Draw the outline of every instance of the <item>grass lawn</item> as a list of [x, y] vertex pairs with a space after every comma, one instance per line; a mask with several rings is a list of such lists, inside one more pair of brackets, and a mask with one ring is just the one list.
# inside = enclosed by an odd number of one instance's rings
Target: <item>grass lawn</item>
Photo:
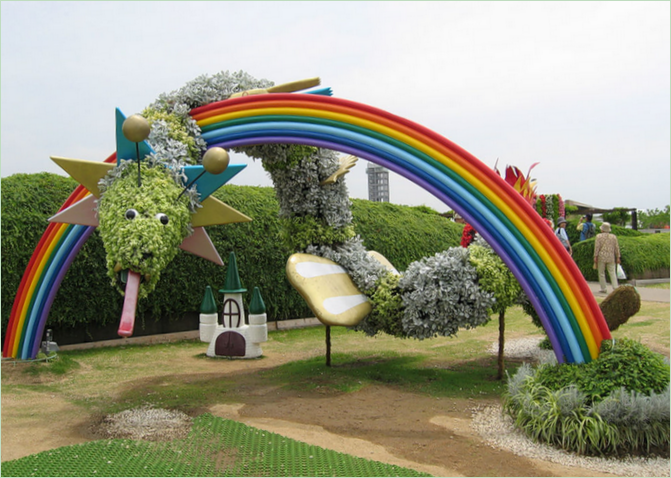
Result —
[[[204, 353], [206, 345], [198, 341], [145, 345], [130, 345], [83, 350], [60, 351], [57, 358], [49, 362], [13, 365], [3, 361], [2, 376], [3, 420], [23, 420], [20, 416], [5, 415], [4, 398], [28, 402], [33, 399], [37, 408], [42, 407], [47, 399], [70, 404], [70, 413], [98, 417], [128, 409], [150, 405], [158, 408], [179, 409], [197, 418], [191, 436], [191, 443], [203, 441], [208, 448], [213, 437], [203, 438], [202, 420], [213, 420], [213, 416], [203, 413], [211, 405], [243, 403], [257, 387], [323, 393], [325, 397], [351, 393], [369, 385], [379, 385], [439, 399], [498, 400], [505, 387], [504, 382], [495, 379], [497, 371], [496, 356], [488, 351], [498, 338], [498, 320], [494, 315], [488, 324], [474, 329], [460, 331], [456, 337], [443, 337], [426, 340], [400, 339], [382, 334], [372, 337], [340, 327], [331, 328], [332, 367], [325, 367], [325, 333], [322, 327], [269, 332], [269, 341], [263, 344], [264, 357], [258, 359], [254, 373], [245, 373], [245, 361], [207, 358]], [[615, 338], [627, 337], [639, 340], [656, 351], [669, 356], [669, 303], [644, 302], [639, 313], [613, 334]], [[173, 445], [153, 450], [164, 454], [169, 467], [150, 462], [145, 473], [166, 476], [224, 475], [217, 457], [194, 468], [182, 459], [190, 449], [187, 440], [181, 445], [185, 454], [179, 457]], [[506, 312], [506, 341], [545, 334], [516, 306]], [[80, 445], [99, 447], [92, 451], [107, 456], [112, 445], [119, 464], [154, 446], [126, 440], [104, 440]], [[241, 476], [257, 476], [267, 473], [277, 476], [332, 476], [333, 469], [284, 470], [276, 468], [234, 468], [232, 472]], [[402, 469], [383, 469], [356, 461], [346, 471], [338, 470], [338, 476], [393, 475], [410, 476]], [[295, 444], [288, 445], [277, 437], [267, 442], [273, 450], [295, 449]], [[27, 469], [7, 467], [3, 464], [4, 475], [25, 475]], [[78, 459], [77, 449], [62, 447], [63, 459]], [[31, 459], [54, 463], [52, 452], [43, 452]], [[128, 467], [106, 468], [107, 476], [122, 475]], [[507, 371], [512, 374], [522, 361], [506, 359]], [[223, 435], [214, 438], [221, 441], [230, 426], [220, 420], [216, 425]], [[80, 475], [92, 476], [93, 470], [87, 463]], [[26, 405], [21, 411], [30, 421], [31, 408]], [[42, 467], [42, 477], [59, 473]], [[239, 438], [254, 431], [236, 431]], [[320, 461], [343, 460], [338, 455]], [[315, 456], [316, 451], [303, 450], [307, 456]], [[269, 357], [274, 357], [267, 367], [262, 366]], [[94, 468], [97, 474], [105, 469]]]
[[[264, 355], [286, 354], [300, 358], [260, 372], [268, 384], [285, 387], [311, 389], [318, 387], [341, 392], [355, 391], [370, 383], [388, 384], [433, 396], [464, 398], [497, 398], [503, 390], [503, 384], [493, 379], [496, 374], [496, 357], [487, 351], [498, 338], [498, 322], [494, 316], [488, 324], [474, 329], [460, 331], [456, 337], [441, 337], [427, 340], [401, 339], [382, 334], [372, 337], [340, 327], [331, 328], [333, 367], [325, 367], [324, 328], [320, 327], [269, 332], [269, 342], [263, 345]], [[2, 393], [20, 393], [24, 390], [37, 390], [60, 395], [92, 411], [103, 414], [145, 404], [148, 396], [156, 406], [181, 409], [187, 411], [219, 402], [225, 390], [227, 400], [237, 399], [225, 379], [213, 381], [185, 380], [183, 376], [209, 370], [213, 359], [206, 358], [201, 341], [184, 341], [153, 345], [131, 345], [83, 350], [60, 351], [57, 359], [47, 363], [34, 363], [23, 367], [23, 375], [33, 377], [28, 384], [13, 380], [6, 383], [3, 373]], [[628, 337], [640, 341], [662, 354], [669, 355], [669, 303], [644, 302], [639, 313], [614, 333], [614, 337]], [[520, 337], [543, 336], [518, 306], [508, 310], [506, 316], [506, 340], [510, 341]], [[117, 391], [117, 384], [140, 380], [144, 377], [162, 377], [122, 392]], [[518, 367], [520, 362], [508, 360], [507, 365], [510, 374]], [[197, 360], [184, 361], [174, 360], [179, 356]], [[120, 396], [112, 400], [110, 393]]]

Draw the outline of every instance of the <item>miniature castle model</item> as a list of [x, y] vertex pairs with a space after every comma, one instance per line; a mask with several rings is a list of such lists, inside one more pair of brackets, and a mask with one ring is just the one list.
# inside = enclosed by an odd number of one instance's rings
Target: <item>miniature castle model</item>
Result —
[[245, 323], [245, 316], [242, 295], [247, 290], [242, 287], [239, 276], [235, 254], [231, 252], [229, 258], [225, 287], [219, 291], [224, 293], [224, 298], [222, 316], [222, 323], [218, 323], [217, 308], [211, 288], [207, 286], [200, 310], [200, 339], [204, 342], [210, 342], [206, 355], [210, 357], [224, 357], [257, 358], [263, 354], [260, 344], [267, 341], [267, 319], [265, 306], [258, 287], [254, 288], [250, 306], [249, 323]]

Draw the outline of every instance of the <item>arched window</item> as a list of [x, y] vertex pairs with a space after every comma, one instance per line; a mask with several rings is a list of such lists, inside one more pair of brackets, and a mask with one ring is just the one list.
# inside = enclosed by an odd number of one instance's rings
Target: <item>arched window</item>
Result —
[[233, 327], [234, 319], [237, 325], [235, 325], [236, 328], [240, 327], [241, 317], [240, 307], [237, 302], [233, 299], [230, 298], [225, 300], [223, 305], [222, 320], [225, 327], [227, 326], [227, 318], [228, 320], [228, 327]]

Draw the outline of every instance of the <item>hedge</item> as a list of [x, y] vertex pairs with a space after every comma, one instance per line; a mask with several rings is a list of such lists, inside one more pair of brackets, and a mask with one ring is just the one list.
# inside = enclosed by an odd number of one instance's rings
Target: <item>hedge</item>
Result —
[[352, 204], [355, 232], [362, 237], [365, 247], [370, 251], [375, 251], [379, 252], [389, 259], [399, 271], [404, 271], [410, 263], [425, 257], [459, 245], [463, 227], [446, 218], [421, 208], [395, 205], [390, 203], [372, 202], [366, 200], [354, 199]]
[[[266, 305], [269, 320], [285, 320], [313, 315], [301, 297], [286, 280], [285, 263], [291, 253], [279, 238], [280, 222], [277, 216], [279, 208], [272, 188], [227, 185], [219, 189], [214, 196], [252, 218], [253, 222], [208, 227], [207, 231], [225, 263], [231, 250], [235, 252], [243, 286], [250, 291], [256, 286], [260, 288]], [[18, 287], [28, 262], [48, 222], [78, 184], [74, 180], [50, 173], [12, 175], [1, 180], [2, 208], [2, 271], [1, 314], [3, 337]], [[409, 263], [458, 245], [462, 226], [436, 214], [429, 214], [421, 209], [353, 199], [354, 228], [368, 248], [384, 255], [400, 270], [404, 270]], [[48, 319], [48, 327], [61, 329], [118, 324], [124, 299], [111, 285], [105, 270], [105, 253], [97, 230], [91, 236], [72, 264], [57, 294]], [[138, 322], [153, 320], [178, 321], [187, 313], [198, 312], [206, 285], [211, 285], [215, 291], [224, 285], [226, 268], [181, 251], [164, 271], [154, 292], [145, 300], [140, 300], [137, 309]], [[251, 293], [243, 297], [250, 301]]]
[[[304, 301], [285, 279], [285, 263], [291, 253], [279, 238], [280, 222], [277, 216], [279, 208], [272, 188], [226, 185], [213, 195], [252, 218], [253, 222], [208, 227], [207, 231], [225, 263], [230, 251], [235, 251], [243, 285], [250, 290], [257, 285], [262, 292], [270, 321], [312, 316]], [[63, 203], [78, 184], [72, 179], [49, 173], [15, 175], [1, 179], [2, 219], [2, 263], [1, 321], [4, 335], [16, 292], [28, 262], [51, 217]], [[382, 253], [402, 272], [412, 262], [458, 245], [463, 227], [427, 208], [402, 206], [354, 199], [352, 205], [355, 232], [361, 236], [366, 248]], [[105, 255], [99, 235], [96, 231], [86, 243], [71, 266], [57, 294], [49, 316], [48, 326], [60, 329], [118, 325], [124, 298], [111, 286], [105, 271]], [[138, 302], [137, 317], [139, 322], [160, 320], [179, 321], [185, 314], [198, 311], [206, 284], [217, 290], [224, 284], [226, 269], [181, 251], [164, 272], [155, 290], [148, 299]], [[628, 277], [648, 271], [669, 268], [669, 234], [645, 234], [614, 226], [613, 230], [620, 242], [623, 266]], [[567, 230], [574, 238], [574, 259], [587, 280], [598, 280], [592, 267], [594, 239], [577, 243], [576, 221], [570, 221]], [[251, 293], [244, 297], [250, 301]]]
[[[669, 233], [649, 234], [642, 234], [638, 236], [618, 236], [621, 258], [621, 264], [628, 279], [642, 276], [646, 271], [669, 270], [670, 264], [670, 237]], [[593, 267], [595, 237], [578, 243], [573, 246], [573, 258], [587, 281], [598, 281], [598, 273]], [[615, 235], [619, 233], [614, 229]]]

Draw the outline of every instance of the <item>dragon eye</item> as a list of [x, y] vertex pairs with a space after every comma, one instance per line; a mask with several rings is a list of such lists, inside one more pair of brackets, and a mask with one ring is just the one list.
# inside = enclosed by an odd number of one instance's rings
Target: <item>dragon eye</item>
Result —
[[125, 213], [125, 218], [129, 220], [131, 220], [135, 219], [138, 215], [138, 214], [137, 210], [133, 209], [128, 209]]
[[159, 213], [155, 216], [163, 225], [167, 225], [169, 221], [169, 219], [167, 215], [163, 213]]

